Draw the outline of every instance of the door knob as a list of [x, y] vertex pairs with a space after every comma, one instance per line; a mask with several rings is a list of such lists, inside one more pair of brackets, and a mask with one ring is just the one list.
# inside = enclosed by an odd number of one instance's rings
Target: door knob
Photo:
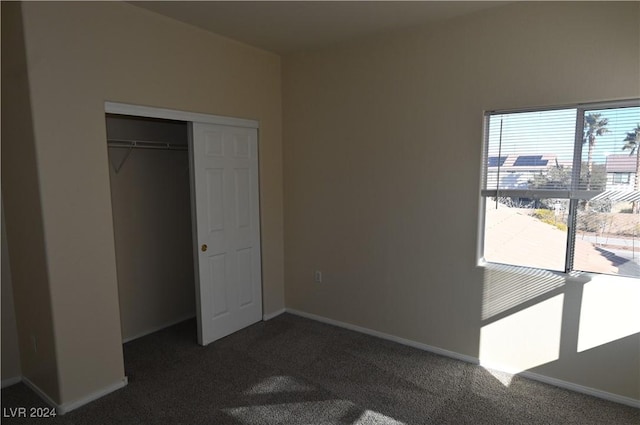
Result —
[[203, 252], [207, 251], [208, 248], [206, 244], [203, 244], [201, 247], [201, 251]]

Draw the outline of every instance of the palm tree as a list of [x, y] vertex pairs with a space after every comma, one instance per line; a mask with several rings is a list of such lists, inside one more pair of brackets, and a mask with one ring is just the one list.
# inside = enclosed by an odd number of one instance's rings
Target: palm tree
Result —
[[[636, 168], [635, 177], [634, 190], [637, 194], [640, 190], [640, 125], [639, 123], [633, 131], [628, 133], [623, 141], [627, 143], [622, 147], [622, 150], [630, 149], [630, 155], [636, 154]], [[640, 209], [640, 203], [637, 201], [633, 201], [632, 206], [632, 213], [638, 213]]]
[[596, 142], [596, 137], [603, 135], [609, 131], [606, 127], [608, 123], [608, 118], [601, 118], [601, 113], [596, 113], [592, 114], [585, 115], [585, 123], [583, 144], [588, 142], [587, 170], [587, 190], [591, 190], [591, 182], [593, 163], [593, 152]]

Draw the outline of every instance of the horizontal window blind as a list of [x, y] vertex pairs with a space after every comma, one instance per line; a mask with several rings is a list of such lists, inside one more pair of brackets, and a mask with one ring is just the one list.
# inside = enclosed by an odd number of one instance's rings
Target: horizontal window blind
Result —
[[640, 132], [640, 106], [630, 106], [605, 109], [587, 110], [572, 108], [526, 112], [502, 113], [489, 113], [486, 118], [486, 148], [484, 154], [482, 196], [497, 197], [587, 199], [609, 197], [634, 198], [638, 196], [636, 188], [638, 159], [637, 142], [625, 140], [634, 132]]
[[573, 164], [576, 123], [576, 109], [499, 114], [488, 116], [487, 144], [484, 179], [485, 187], [485, 195], [497, 196], [498, 191], [532, 191], [571, 190], [571, 171]]

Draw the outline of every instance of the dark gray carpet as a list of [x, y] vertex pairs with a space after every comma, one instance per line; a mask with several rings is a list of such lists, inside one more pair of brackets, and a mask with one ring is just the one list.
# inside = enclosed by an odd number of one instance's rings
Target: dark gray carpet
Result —
[[[53, 424], [235, 424], [254, 425], [287, 424], [537, 424], [640, 424], [640, 410], [517, 377], [507, 387], [483, 368], [288, 314], [284, 314], [268, 322], [259, 323], [205, 347], [196, 345], [195, 321], [189, 321], [126, 344], [124, 350], [129, 386], [67, 414], [38, 422]], [[23, 383], [2, 390], [3, 414], [10, 407], [45, 406]], [[2, 423], [27, 423], [28, 420], [3, 417]]]

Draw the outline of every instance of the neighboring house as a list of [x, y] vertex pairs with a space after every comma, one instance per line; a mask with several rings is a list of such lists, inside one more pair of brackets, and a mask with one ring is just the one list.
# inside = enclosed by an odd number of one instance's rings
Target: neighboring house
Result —
[[495, 188], [499, 177], [500, 183], [499, 189], [528, 189], [535, 176], [542, 172], [546, 172], [551, 166], [555, 166], [557, 162], [557, 157], [553, 154], [546, 154], [542, 155], [515, 155], [493, 156], [488, 156], [487, 188]]
[[637, 155], [621, 154], [613, 154], [606, 157], [607, 190], [633, 190], [636, 178], [637, 164]]

